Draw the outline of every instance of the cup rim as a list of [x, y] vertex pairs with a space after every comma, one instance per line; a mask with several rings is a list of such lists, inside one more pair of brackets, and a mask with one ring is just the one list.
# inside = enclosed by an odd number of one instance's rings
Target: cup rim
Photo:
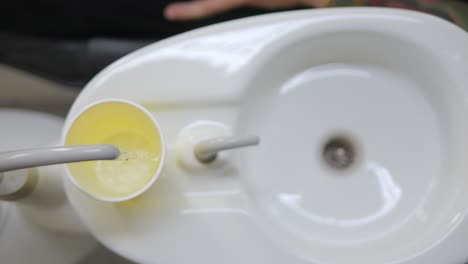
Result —
[[70, 120], [66, 125], [63, 131], [61, 141], [64, 146], [65, 144], [68, 133], [70, 129], [77, 119], [81, 115], [88, 110], [97, 105], [105, 103], [122, 103], [130, 105], [138, 109], [147, 116], [148, 116], [153, 123], [159, 131], [159, 136], [162, 144], [161, 151], [160, 164], [154, 175], [150, 181], [143, 188], [136, 192], [121, 198], [106, 198], [97, 196], [89, 192], [79, 185], [73, 177], [66, 163], [61, 166], [64, 166], [67, 178], [72, 182], [74, 186], [87, 195], [99, 201], [116, 203], [121, 202], [128, 201], [137, 197], [147, 191], [154, 183], [161, 173], [164, 165], [165, 159], [165, 139], [160, 125], [154, 116], [149, 111], [139, 104], [132, 101], [126, 99], [114, 98], [107, 98], [94, 101], [83, 108], [70, 118]]

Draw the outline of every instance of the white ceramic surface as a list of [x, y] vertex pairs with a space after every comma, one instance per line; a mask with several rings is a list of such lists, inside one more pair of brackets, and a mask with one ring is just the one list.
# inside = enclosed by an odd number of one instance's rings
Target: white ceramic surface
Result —
[[[91, 232], [105, 245], [121, 255], [141, 263], [445, 263], [460, 263], [468, 259], [468, 220], [464, 215], [468, 206], [467, 158], [468, 35], [460, 29], [440, 19], [421, 13], [391, 9], [355, 8], [293, 12], [250, 18], [193, 31], [155, 44], [134, 53], [113, 64], [91, 81], [72, 107], [70, 117], [88, 104], [104, 98], [113, 97], [136, 101], [158, 116], [167, 144], [167, 157], [163, 173], [156, 184], [140, 197], [126, 203], [108, 204], [91, 199], [67, 183], [67, 190], [71, 202]], [[187, 170], [177, 161], [176, 141], [184, 126], [204, 120], [222, 123], [235, 133], [259, 135], [262, 139], [261, 147], [233, 152], [222, 166], [208, 166], [201, 170]], [[349, 137], [354, 143], [358, 156], [352, 168], [338, 173], [328, 168], [321, 158], [323, 145], [334, 135]]]

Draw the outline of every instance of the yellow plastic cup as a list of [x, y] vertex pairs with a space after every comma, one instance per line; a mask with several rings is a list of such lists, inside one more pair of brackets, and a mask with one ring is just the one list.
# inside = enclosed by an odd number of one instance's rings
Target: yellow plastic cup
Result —
[[131, 101], [119, 99], [107, 99], [95, 102], [87, 106], [76, 115], [65, 129], [63, 140], [65, 145], [111, 144], [119, 148], [121, 155], [117, 160], [95, 161], [72, 163], [65, 165], [68, 179], [79, 189], [97, 200], [108, 202], [120, 202], [132, 199], [143, 193], [151, 187], [161, 173], [165, 157], [164, 140], [160, 127], [154, 116], [141, 106]]

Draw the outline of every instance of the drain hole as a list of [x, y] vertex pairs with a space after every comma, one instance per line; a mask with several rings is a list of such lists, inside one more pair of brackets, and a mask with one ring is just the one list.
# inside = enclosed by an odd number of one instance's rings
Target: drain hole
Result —
[[322, 155], [326, 165], [331, 168], [337, 170], [344, 170], [352, 166], [356, 159], [356, 151], [355, 147], [351, 141], [344, 137], [333, 137], [326, 142], [323, 148]]

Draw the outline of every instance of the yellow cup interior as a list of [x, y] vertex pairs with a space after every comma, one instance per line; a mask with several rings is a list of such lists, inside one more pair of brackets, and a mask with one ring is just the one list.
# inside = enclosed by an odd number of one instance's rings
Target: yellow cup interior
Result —
[[102, 144], [112, 144], [120, 149], [121, 155], [117, 160], [107, 161], [96, 161], [73, 163], [67, 165], [70, 175], [76, 184], [84, 191], [96, 198], [104, 200], [123, 200], [139, 194], [153, 182], [158, 175], [164, 155], [162, 137], [159, 127], [151, 116], [140, 107], [123, 101], [108, 101], [95, 104], [85, 110], [74, 120], [65, 136], [65, 145]]

